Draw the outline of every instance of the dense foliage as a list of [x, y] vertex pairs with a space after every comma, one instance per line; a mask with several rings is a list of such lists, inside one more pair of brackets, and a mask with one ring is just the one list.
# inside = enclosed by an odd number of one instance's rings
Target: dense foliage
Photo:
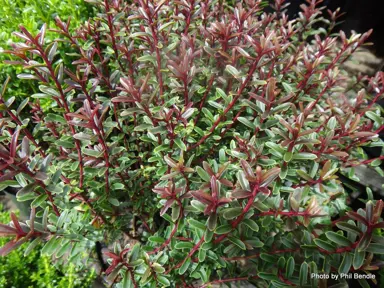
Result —
[[[1, 101], [0, 189], [9, 186], [20, 188], [17, 197], [19, 201], [33, 200], [30, 219], [24, 223], [13, 217], [11, 225], [0, 225], [0, 235], [15, 237], [0, 250], [3, 255], [25, 242], [30, 242], [29, 251], [43, 241], [42, 253], [81, 267], [98, 240], [115, 247], [105, 255], [111, 260], [105, 274], [116, 287], [208, 287], [212, 284], [247, 280], [261, 287], [329, 287], [334, 283], [345, 284], [347, 279], [328, 280], [311, 277], [312, 273], [355, 273], [369, 276], [382, 265], [384, 221], [381, 217], [383, 203], [368, 193], [364, 208], [354, 212], [347, 206], [348, 198], [337, 173], [355, 179], [353, 166], [372, 165], [381, 175], [380, 162], [384, 156], [368, 160], [362, 146], [384, 146], [377, 135], [384, 127], [379, 108], [375, 104], [384, 94], [384, 72], [372, 77], [349, 78], [341, 66], [368, 37], [370, 32], [360, 35], [331, 34], [339, 14], [330, 12], [329, 20], [324, 19], [318, 1], [308, 1], [298, 18], [291, 21], [284, 14], [284, 0], [275, 1], [274, 12], [263, 12], [265, 3], [259, 0], [241, 1], [235, 8], [226, 6], [224, 1], [156, 1], [142, 0], [129, 4], [123, 1], [94, 1], [100, 13], [74, 33], [69, 32], [69, 24], [57, 19], [57, 41], [45, 43], [46, 27], [35, 33], [22, 27], [15, 34], [23, 42], [14, 44], [8, 52], [20, 59], [10, 64], [21, 65], [26, 71], [17, 77], [34, 83], [39, 91], [24, 100], [18, 107], [12, 106], [12, 99]], [[76, 52], [66, 54], [71, 60], [61, 61], [59, 54], [69, 43]], [[42, 111], [40, 99], [52, 99], [50, 111]], [[359, 279], [363, 288], [370, 284], [364, 279]], [[2, 100], [7, 92], [5, 83], [1, 92]], [[317, 29], [319, 22], [330, 29]], [[30, 113], [31, 117], [22, 116], [24, 112]]]
[[[65, 267], [61, 267], [62, 271], [57, 270], [51, 263], [50, 258], [46, 256], [41, 256], [38, 249], [31, 251], [28, 255], [24, 255], [24, 251], [28, 246], [27, 242], [17, 249], [11, 252], [5, 257], [0, 257], [0, 287], [58, 287], [63, 288], [86, 287], [90, 287], [95, 276], [94, 272], [89, 273], [76, 271], [74, 265], [72, 264]], [[2, 205], [0, 203], [0, 223], [7, 223], [11, 220], [8, 213], [3, 211]], [[0, 238], [0, 245], [3, 246], [10, 239]], [[42, 248], [41, 244], [38, 248]]]
[[[89, 18], [92, 14], [91, 6], [82, 0], [0, 0], [0, 51], [6, 48], [10, 43], [18, 41], [18, 37], [12, 34], [15, 31], [17, 31], [20, 24], [32, 31], [39, 29], [45, 23], [50, 28], [54, 27], [54, 20], [59, 14], [61, 18], [67, 20], [70, 16], [72, 25], [77, 26]], [[13, 81], [9, 88], [7, 97], [14, 96], [19, 100], [29, 96], [37, 91], [38, 87], [29, 83], [22, 83], [19, 81]], [[3, 63], [4, 60], [10, 60], [13, 58], [8, 55], [0, 53], [0, 83], [3, 83], [9, 74], [13, 78], [22, 71], [21, 67], [11, 66]], [[46, 43], [54, 39], [55, 35], [47, 31], [46, 39]], [[65, 57], [65, 50], [60, 55], [61, 58]]]

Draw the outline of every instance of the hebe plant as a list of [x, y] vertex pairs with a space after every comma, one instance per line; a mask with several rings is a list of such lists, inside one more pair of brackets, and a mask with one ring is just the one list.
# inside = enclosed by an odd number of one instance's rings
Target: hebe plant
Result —
[[[45, 28], [35, 34], [22, 27], [16, 34], [22, 40], [7, 52], [19, 57], [26, 72], [18, 77], [36, 82], [41, 92], [25, 99], [18, 108], [1, 100], [1, 187], [21, 187], [16, 196], [19, 201], [32, 200], [31, 218], [23, 224], [13, 215], [11, 225], [0, 225], [1, 235], [15, 237], [1, 249], [2, 256], [22, 243], [31, 242], [27, 252], [40, 242], [46, 242], [43, 253], [80, 266], [91, 259], [95, 240], [115, 245], [106, 255], [110, 258], [107, 279], [118, 287], [200, 287], [246, 280], [263, 287], [328, 287], [334, 283], [345, 284], [345, 278], [334, 281], [309, 277], [313, 273], [371, 273], [380, 268], [383, 253], [382, 218], [383, 201], [374, 200], [370, 192], [364, 209], [351, 211], [338, 172], [354, 179], [353, 167], [362, 164], [375, 166], [378, 173], [381, 158], [368, 159], [361, 147], [384, 146], [377, 135], [383, 128], [383, 119], [375, 103], [384, 93], [384, 72], [372, 77], [350, 78], [341, 66], [368, 37], [370, 32], [360, 35], [331, 34], [338, 17], [337, 10], [324, 20], [319, 1], [308, 1], [297, 19], [289, 20], [284, 13], [285, 1], [275, 0], [273, 13], [263, 12], [264, 2], [256, 0], [241, 1], [234, 7], [225, 6], [225, 1], [136, 1], [132, 4], [118, 0], [93, 1], [101, 12], [73, 34], [68, 32], [69, 24], [57, 19], [57, 40], [48, 45], [44, 42]], [[73, 63], [63, 63], [57, 56], [62, 45], [68, 41], [77, 52], [69, 54]], [[41, 97], [55, 100], [50, 113], [42, 112], [39, 103]], [[369, 284], [365, 279], [359, 281], [364, 288]], [[4, 85], [1, 95], [7, 93]]]

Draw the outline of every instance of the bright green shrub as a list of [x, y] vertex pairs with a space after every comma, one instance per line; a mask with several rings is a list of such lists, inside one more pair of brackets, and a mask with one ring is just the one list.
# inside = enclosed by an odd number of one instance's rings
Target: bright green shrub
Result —
[[[370, 32], [347, 39], [343, 32], [332, 36], [329, 31], [337, 20], [337, 13], [332, 13], [330, 22], [323, 19], [319, 1], [308, 1], [298, 18], [290, 22], [285, 15], [281, 0], [275, 1], [274, 13], [263, 13], [265, 2], [253, 0], [242, 1], [235, 8], [224, 5], [226, 1], [134, 1], [134, 5], [123, 1], [95, 1], [99, 14], [72, 34], [66, 24], [57, 19], [57, 41], [46, 43], [44, 26], [36, 34], [22, 27], [17, 34], [23, 43], [14, 45], [8, 53], [19, 57], [25, 72], [17, 76], [33, 83], [39, 91], [29, 97], [36, 99], [31, 108], [27, 105], [28, 97], [20, 106], [1, 100], [7, 92], [5, 84], [1, 92], [0, 189], [10, 186], [20, 189], [17, 194], [18, 201], [32, 200], [31, 218], [24, 223], [14, 219], [12, 225], [0, 225], [1, 235], [14, 237], [0, 251], [3, 256], [21, 243], [29, 242], [28, 251], [37, 243], [43, 243], [42, 253], [56, 258], [61, 263], [72, 263], [79, 267], [86, 266], [98, 241], [106, 243], [111, 251], [104, 253], [110, 259], [105, 274], [110, 285], [117, 287], [207, 287], [214, 284], [247, 280], [261, 287], [329, 287], [334, 284], [346, 286], [346, 279], [331, 281], [311, 277], [312, 273], [323, 274], [355, 272], [359, 275], [376, 275], [383, 260], [383, 201], [374, 199], [372, 192], [363, 199], [364, 208], [353, 211], [348, 205], [348, 196], [339, 178], [340, 173], [354, 179], [353, 166], [370, 165], [383, 174], [379, 166], [384, 156], [368, 160], [362, 146], [384, 147], [377, 134], [384, 129], [382, 117], [376, 103], [384, 95], [384, 72], [369, 78], [351, 78], [341, 66], [369, 36]], [[48, 113], [39, 107], [40, 99], [49, 99], [57, 105]], [[70, 44], [75, 53], [70, 53], [64, 62], [59, 56]], [[364, 287], [370, 284], [364, 279], [359, 282]], [[321, 21], [326, 28], [315, 30]]]
[[[54, 18], [59, 15], [63, 20], [67, 20], [69, 16], [73, 25], [77, 26], [88, 19], [92, 14], [91, 6], [82, 0], [0, 0], [0, 51], [7, 49], [12, 42], [19, 41], [17, 37], [11, 34], [18, 29], [19, 25], [22, 25], [31, 31], [36, 31], [41, 27], [44, 22], [50, 28], [54, 28]], [[15, 96], [19, 99], [23, 99], [32, 94], [37, 92], [35, 87], [26, 83], [21, 83], [21, 81], [13, 81], [9, 88], [10, 95]], [[6, 55], [0, 52], [0, 82], [3, 83], [8, 75], [16, 80], [16, 75], [21, 72], [20, 67], [11, 66], [4, 64], [4, 60], [8, 60], [13, 59]], [[53, 34], [47, 30], [47, 41], [53, 40]], [[61, 58], [65, 57], [65, 53], [61, 53]]]

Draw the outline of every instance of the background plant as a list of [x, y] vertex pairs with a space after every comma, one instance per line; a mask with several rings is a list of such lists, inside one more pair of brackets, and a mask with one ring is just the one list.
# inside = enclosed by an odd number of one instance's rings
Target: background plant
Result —
[[[95, 277], [95, 273], [82, 272], [76, 271], [73, 263], [59, 271], [51, 263], [49, 257], [43, 256], [42, 258], [38, 249], [43, 247], [39, 245], [36, 250], [32, 251], [25, 257], [24, 252], [28, 245], [25, 244], [11, 252], [5, 257], [0, 257], [0, 287], [90, 287]], [[3, 211], [2, 205], [0, 205], [0, 223], [9, 223], [11, 220], [8, 212]], [[2, 238], [0, 240], [0, 245], [3, 246], [10, 239]]]
[[[33, 200], [30, 219], [23, 224], [14, 217], [12, 226], [0, 225], [1, 234], [15, 237], [0, 250], [3, 256], [23, 242], [30, 242], [29, 250], [41, 242], [45, 243], [41, 252], [82, 268], [97, 240], [115, 245], [106, 255], [109, 259], [108, 280], [118, 287], [207, 287], [211, 284], [247, 280], [263, 287], [329, 287], [334, 282], [310, 278], [310, 273], [370, 273], [382, 268], [382, 214], [383, 203], [368, 192], [364, 210], [352, 211], [347, 205], [348, 197], [336, 173], [354, 177], [353, 167], [364, 164], [374, 166], [379, 173], [383, 173], [379, 166], [384, 156], [368, 160], [362, 146], [384, 146], [377, 135], [383, 128], [383, 118], [375, 104], [384, 94], [384, 74], [380, 72], [374, 77], [350, 78], [340, 67], [368, 37], [370, 32], [347, 39], [344, 33], [330, 34], [339, 14], [330, 12], [330, 21], [322, 17], [321, 1], [309, 1], [298, 18], [290, 22], [284, 14], [284, 1], [275, 1], [273, 13], [264, 13], [265, 2], [250, 0], [229, 8], [224, 1], [138, 1], [132, 4], [106, 1], [92, 1], [99, 9], [99, 15], [71, 34], [68, 23], [56, 19], [58, 39], [45, 44], [46, 26], [36, 33], [23, 28], [15, 34], [22, 40], [6, 52], [20, 58], [19, 63], [26, 70], [18, 78], [35, 81], [40, 91], [30, 96], [37, 102], [29, 103], [27, 97], [17, 108], [2, 99], [0, 185], [21, 188], [17, 195], [19, 201]], [[70, 61], [60, 61], [59, 53], [69, 43], [75, 50]], [[40, 99], [50, 99], [56, 104], [51, 113], [44, 112], [39, 105]], [[30, 109], [31, 120], [20, 116], [24, 109]], [[330, 29], [314, 29], [320, 21]], [[363, 288], [370, 284], [365, 280], [358, 280]], [[249, 261], [245, 268], [238, 266], [240, 261]], [[1, 100], [6, 93], [6, 82], [1, 93]], [[198, 279], [203, 283], [193, 284]]]
[[[66, 20], [71, 16], [71, 22], [75, 27], [89, 18], [92, 14], [91, 6], [81, 0], [69, 0], [65, 1], [51, 0], [44, 0], [40, 1], [32, 0], [0, 0], [0, 52], [13, 42], [18, 41], [18, 38], [11, 33], [18, 30], [18, 26], [22, 25], [27, 29], [32, 31], [40, 28], [45, 22], [48, 28], [52, 28], [54, 22], [54, 18], [59, 15], [62, 19]], [[18, 100], [23, 99], [36, 92], [36, 87], [26, 82], [16, 81], [16, 75], [22, 72], [22, 68], [4, 64], [4, 60], [11, 60], [10, 56], [0, 53], [0, 82], [2, 83], [6, 80], [7, 76], [11, 76], [14, 80], [9, 88], [9, 93], [7, 97], [15, 96]], [[46, 40], [48, 43], [54, 39], [54, 35], [47, 31]], [[43, 107], [49, 108], [48, 103], [44, 103]], [[64, 51], [60, 56], [65, 59]]]

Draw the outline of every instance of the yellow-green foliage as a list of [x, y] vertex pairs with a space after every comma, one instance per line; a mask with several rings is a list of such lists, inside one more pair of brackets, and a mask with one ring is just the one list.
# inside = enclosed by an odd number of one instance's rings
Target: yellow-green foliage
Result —
[[[71, 27], [76, 27], [81, 23], [87, 20], [92, 15], [90, 6], [83, 0], [0, 0], [0, 52], [9, 48], [9, 44], [20, 41], [11, 33], [19, 31], [19, 25], [26, 27], [31, 31], [36, 31], [45, 23], [51, 28], [55, 28], [54, 22], [54, 18], [59, 15], [61, 19], [66, 20], [71, 16]], [[23, 99], [36, 92], [32, 86], [24, 83], [22, 84], [18, 81], [13, 81], [9, 91], [18, 99]], [[8, 75], [15, 79], [17, 74], [21, 72], [21, 68], [4, 65], [3, 60], [10, 60], [9, 56], [0, 53], [0, 81], [2, 84]], [[53, 35], [47, 30], [47, 39], [50, 39]]]
[[[12, 252], [5, 257], [0, 257], [0, 288], [11, 287], [30, 288], [28, 287], [67, 288], [72, 288], [76, 287], [80, 288], [91, 287], [93, 281], [96, 275], [95, 275], [94, 271], [88, 272], [82, 272], [76, 271], [74, 265], [69, 265], [60, 270], [56, 269], [51, 263], [49, 257], [40, 255], [39, 249], [33, 250], [28, 256], [24, 256], [24, 252], [28, 245], [28, 242]], [[0, 223], [6, 223], [10, 222], [9, 212], [4, 212], [2, 206], [0, 203]], [[0, 246], [2, 246], [10, 239], [4, 238], [0, 238]]]

